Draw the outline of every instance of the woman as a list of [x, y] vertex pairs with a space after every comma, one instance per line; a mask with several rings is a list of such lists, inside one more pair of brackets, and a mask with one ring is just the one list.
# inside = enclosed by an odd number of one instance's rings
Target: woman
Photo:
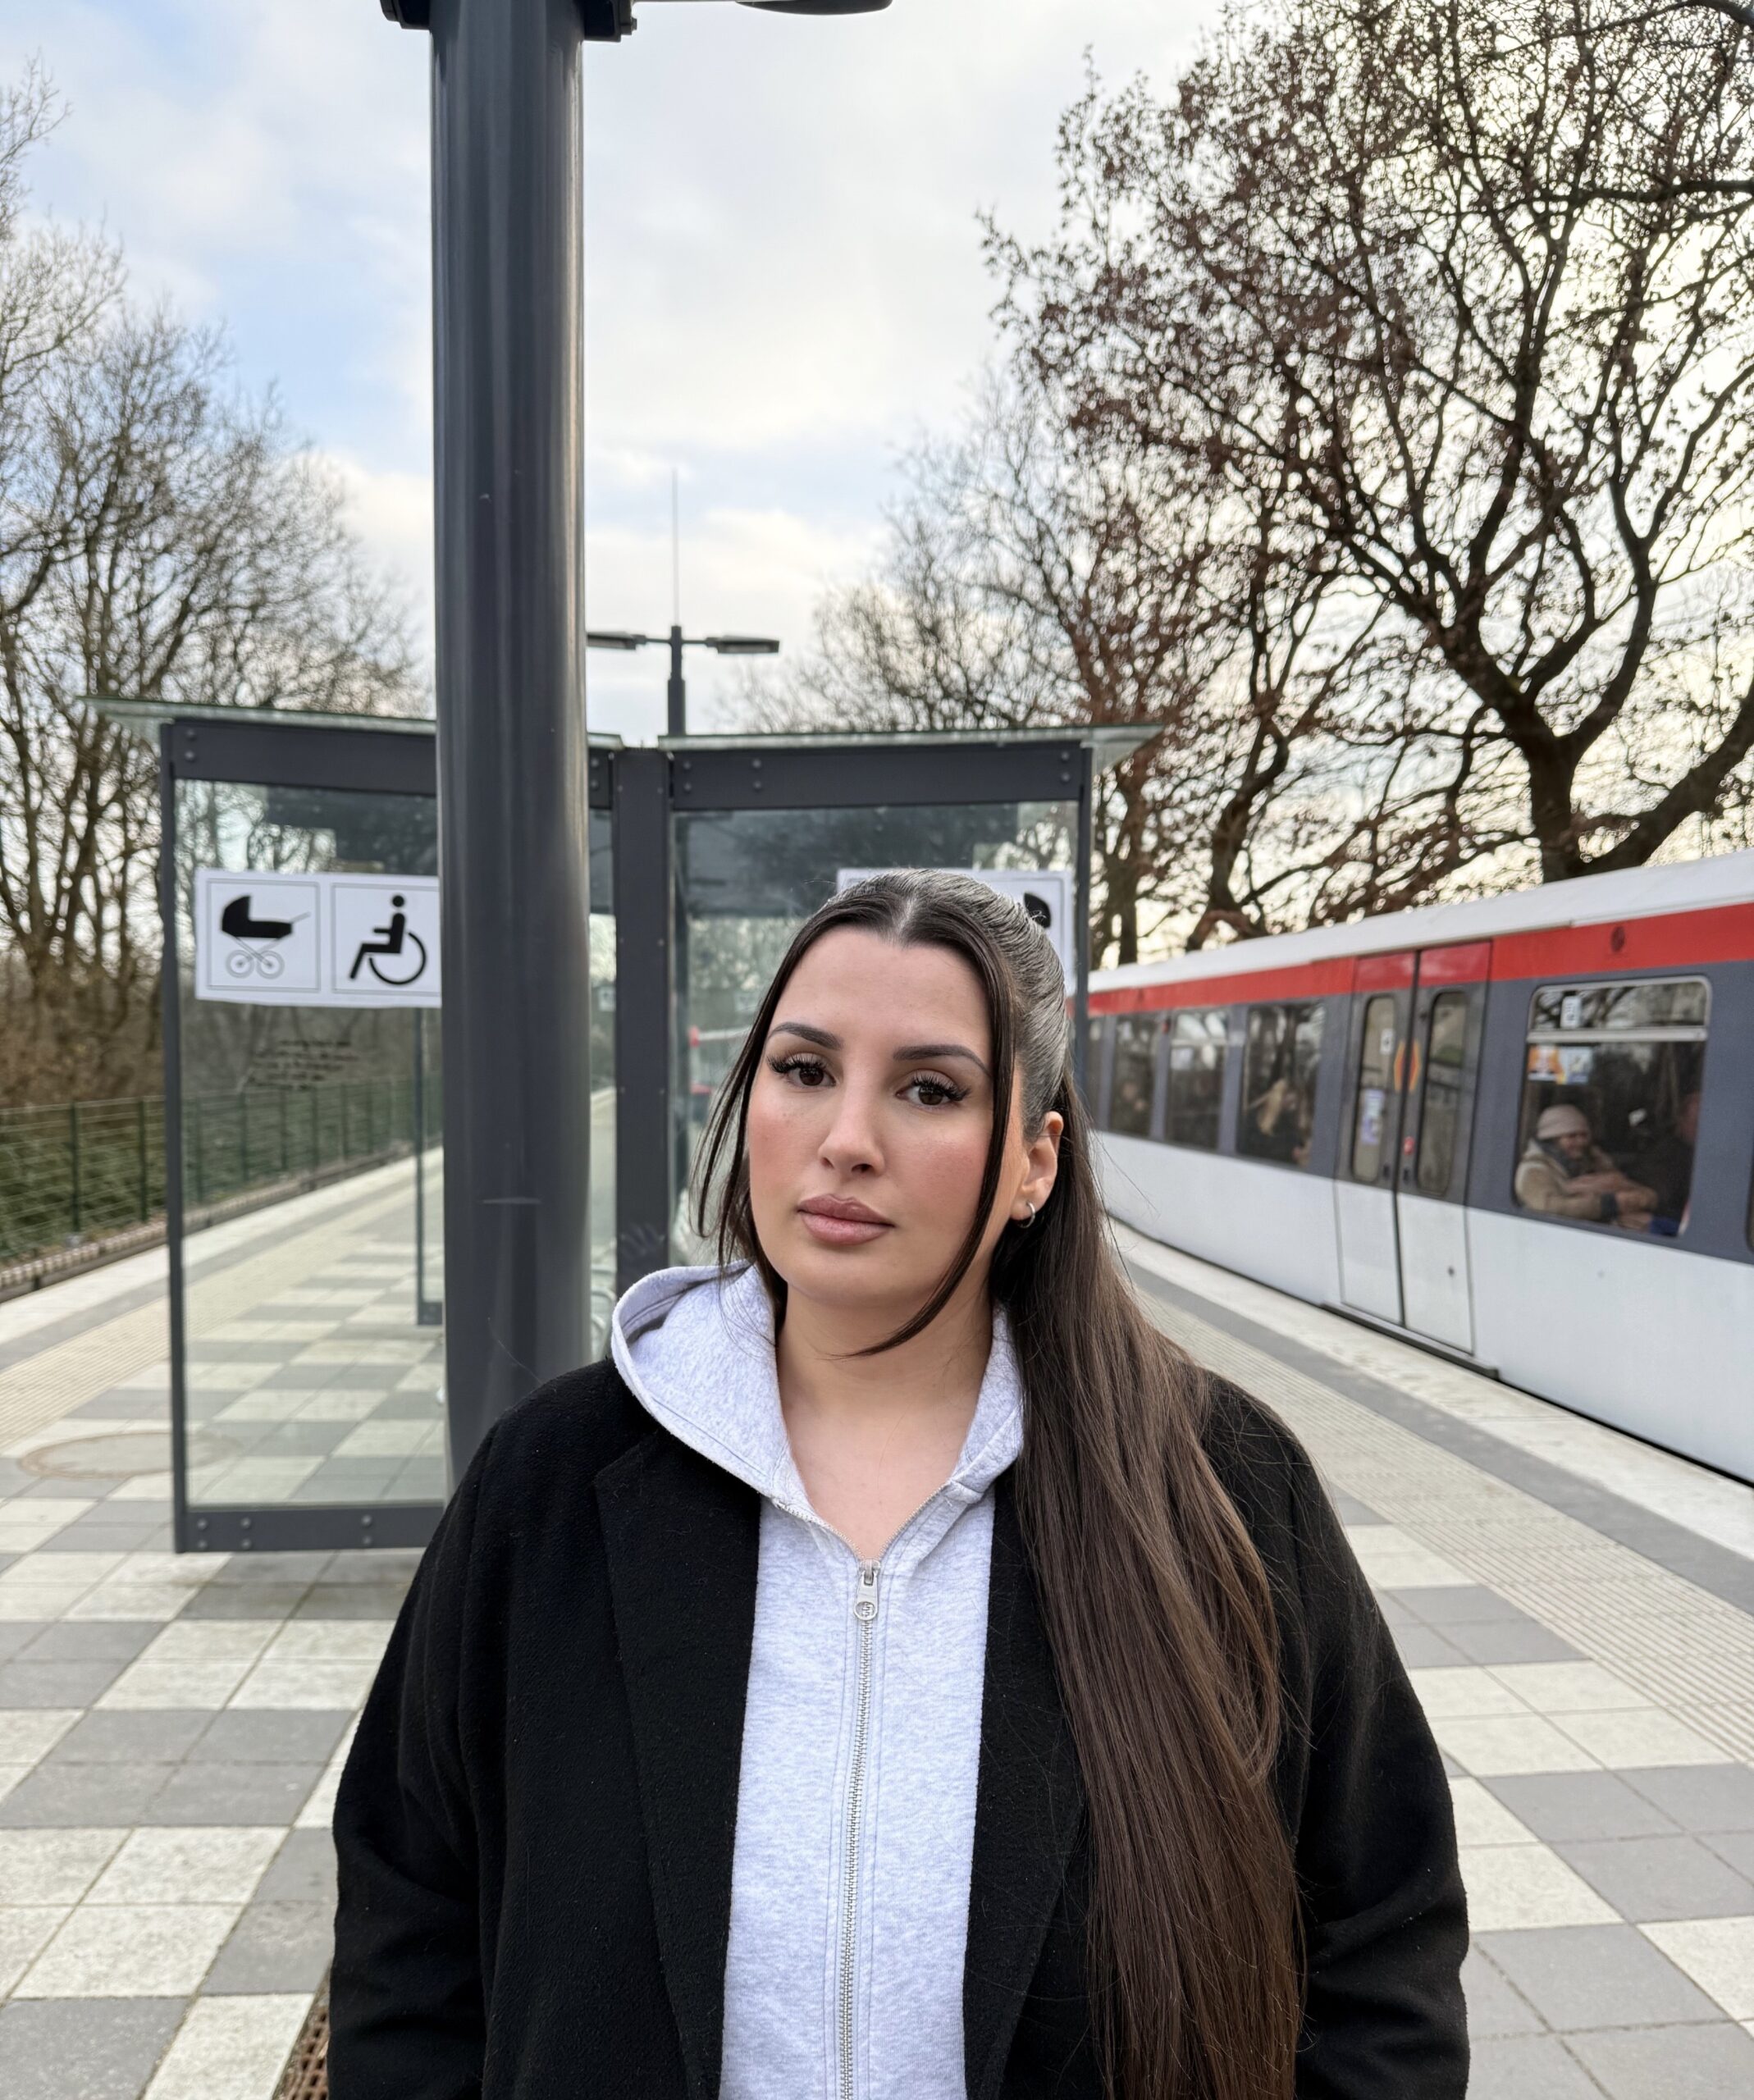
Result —
[[418, 1575], [363, 1720], [336, 1810], [340, 1875], [331, 2065], [333, 2100], [1462, 2100], [1468, 2061], [1459, 1971], [1466, 1933], [1446, 1781], [1407, 1679], [1307, 1459], [1272, 1415], [1201, 1374], [1143, 1316], [1110, 1251], [1069, 1054], [1062, 979], [1049, 942], [1019, 909], [966, 879], [900, 874], [861, 883], [819, 911], [793, 942], [724, 1089], [704, 1155], [720, 1264], [651, 1277], [621, 1302], [610, 1361], [556, 1381], [496, 1426], [461, 1486]]

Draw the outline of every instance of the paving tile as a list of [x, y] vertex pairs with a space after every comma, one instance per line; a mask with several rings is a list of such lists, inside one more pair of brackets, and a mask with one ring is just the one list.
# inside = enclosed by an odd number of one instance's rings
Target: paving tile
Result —
[[276, 1636], [273, 1625], [256, 1621], [190, 1622], [184, 1618], [155, 1630], [154, 1637], [139, 1659], [146, 1664], [171, 1664], [190, 1663], [252, 1663], [258, 1659]]
[[1361, 1527], [1348, 1536], [1356, 1558], [1373, 1586], [1405, 1591], [1410, 1588], [1430, 1589], [1442, 1586], [1471, 1586], [1469, 1577], [1461, 1569], [1398, 1526], [1382, 1523]]
[[33, 1709], [0, 1711], [0, 1764], [30, 1766], [51, 1752], [81, 1718], [77, 1709]]
[[1473, 1666], [1414, 1669], [1409, 1673], [1413, 1687], [1429, 1719], [1527, 1714], [1530, 1709], [1487, 1669]]
[[174, 1763], [187, 1755], [214, 1718], [208, 1711], [161, 1710], [141, 1711], [96, 1711], [82, 1715], [57, 1745], [53, 1754], [56, 1762], [106, 1763]]
[[200, 1998], [194, 2004], [148, 2089], [144, 2100], [260, 2100], [273, 2091], [301, 2030], [310, 1996], [301, 1992], [292, 1995]]
[[372, 1586], [399, 1586], [404, 1589], [411, 1582], [423, 1556], [420, 1549], [386, 1549], [382, 1550], [344, 1550], [335, 1552], [323, 1573], [323, 1580], [331, 1585], [363, 1584]]
[[235, 1921], [240, 1906], [231, 1903], [100, 1906], [86, 1903], [74, 1911], [16, 1988], [20, 1997], [80, 1998], [186, 1997], [195, 1992]]
[[393, 1621], [400, 1612], [406, 1592], [404, 1586], [330, 1584], [326, 1582], [312, 1586], [291, 1616], [295, 1619], [338, 1620], [348, 1618]]
[[1469, 2090], [1482, 2100], [1602, 2100], [1602, 2092], [1558, 2039], [1550, 2036], [1530, 2036], [1482, 2040], [1473, 2051]]
[[1437, 1631], [1415, 1623], [1391, 1630], [1404, 1665], [1411, 1672], [1418, 1669], [1465, 1666], [1469, 1660], [1464, 1651]]
[[[0, 2000], [3, 2000], [69, 1913], [70, 1905], [29, 1906], [0, 1905]], [[0, 2072], [6, 2069], [3, 2056], [0, 2054]]]
[[154, 1905], [201, 1902], [244, 1904], [249, 1901], [281, 1842], [280, 1833], [270, 1827], [151, 1828], [134, 1829], [85, 1897], [87, 1905]]
[[1555, 1847], [1560, 1856], [1614, 1906], [1623, 1918], [1638, 1923], [1754, 1915], [1754, 1886], [1691, 1836], [1676, 1835], [1565, 1843]]
[[302, 1583], [274, 1584], [258, 1586], [215, 1582], [207, 1586], [201, 1594], [191, 1600], [181, 1615], [181, 1622], [199, 1621], [284, 1621], [298, 1608], [310, 1586]]
[[1647, 2028], [1569, 2037], [1567, 2044], [1612, 2100], [1745, 2100], [1754, 2089], [1754, 2039], [1735, 2025], [1725, 2022], [1709, 2026]]
[[186, 1754], [191, 1762], [231, 1762], [241, 1764], [325, 1763], [335, 1752], [349, 1726], [353, 1710], [246, 1710], [233, 1708], [213, 1715]]
[[[53, 1623], [53, 1620], [35, 1621], [19, 1619], [0, 1622], [0, 1664], [3, 1664], [21, 1651]], [[3, 1573], [7, 1557], [0, 1555], [0, 1573]]]
[[68, 1905], [77, 1903], [128, 1834], [124, 1828], [0, 1830], [0, 1887], [10, 1903], [20, 1905]]
[[1520, 1618], [1455, 1623], [1443, 1628], [1444, 1635], [1471, 1662], [1482, 1664], [1556, 1664], [1582, 1659], [1574, 1649], [1534, 1619]]
[[333, 1958], [333, 1906], [327, 1903], [256, 1903], [244, 1909], [213, 1964], [203, 1988], [208, 1994], [254, 1994], [315, 1991]]
[[1720, 1763], [1714, 1766], [1627, 1769], [1620, 1774], [1628, 1785], [1651, 1801], [1681, 1828], [1697, 1833], [1754, 1831], [1754, 1769], [1741, 1764]]
[[159, 1663], [142, 1660], [127, 1667], [98, 1701], [105, 1710], [222, 1709], [231, 1698], [252, 1669], [248, 1660]]
[[393, 1629], [394, 1619], [348, 1618], [330, 1622], [301, 1617], [290, 1623], [273, 1636], [263, 1659], [272, 1662], [310, 1661], [362, 1661], [377, 1665]]
[[1355, 1497], [1337, 1490], [1329, 1490], [1329, 1499], [1343, 1523], [1348, 1526], [1377, 1523], [1382, 1521], [1373, 1509]]
[[1526, 1616], [1518, 1608], [1485, 1586], [1472, 1583], [1462, 1586], [1423, 1588], [1394, 1585], [1388, 1593], [1423, 1622], [1437, 1627], [1497, 1619], [1519, 1620]]
[[1615, 1923], [1543, 1930], [1485, 1933], [1475, 1943], [1551, 2027], [1560, 2031], [1603, 2029], [1618, 2025], [1709, 2020], [1720, 2016], [1720, 2008], [1643, 1934], [1630, 1925]]
[[1460, 1858], [1472, 1929], [1478, 1933], [1615, 1923], [1615, 1911], [1564, 1860], [1542, 1845], [1520, 1845], [1462, 1848]]
[[1556, 1725], [1606, 1765], [1615, 1769], [1646, 1769], [1661, 1766], [1711, 1765], [1722, 1761], [1723, 1750], [1672, 1714], [1654, 1706], [1619, 1712], [1569, 1713], [1556, 1717]]
[[1647, 1937], [1733, 2018], [1754, 2021], [1754, 1916], [1651, 1924], [1643, 1928]]
[[376, 1674], [376, 1661], [263, 1661], [252, 1669], [237, 1687], [230, 1702], [234, 1710], [355, 1709], [364, 1701]]
[[1450, 1787], [1459, 1845], [1478, 1846], [1536, 1842], [1536, 1833], [1522, 1822], [1482, 1782], [1466, 1778], [1453, 1779]]
[[1541, 1839], [1551, 1842], [1673, 1834], [1676, 1827], [1658, 1806], [1628, 1786], [1622, 1775], [1605, 1771], [1499, 1775], [1487, 1783], [1494, 1796]]
[[336, 1865], [335, 1844], [329, 1831], [295, 1829], [289, 1833], [258, 1884], [253, 1900], [260, 1903], [317, 1903], [333, 1911], [336, 1899]]
[[1542, 1717], [1529, 1714], [1513, 1717], [1461, 1717], [1433, 1721], [1433, 1732], [1441, 1747], [1475, 1777], [1489, 1778], [1507, 1774], [1594, 1769], [1595, 1760], [1565, 1733]]
[[0, 2009], [0, 2066], [5, 2067], [7, 2100], [139, 2100], [161, 2057], [184, 2018], [185, 2003], [178, 1997], [155, 1997], [95, 2002], [13, 2001]]
[[1542, 2018], [1487, 1955], [1477, 1945], [1470, 1949], [1463, 1965], [1462, 1974], [1469, 2036], [1473, 2042], [1546, 2032]]
[[1746, 1879], [1754, 1883], [1754, 1832], [1735, 1832], [1709, 1834], [1700, 1840], [1717, 1856]]
[[114, 1621], [90, 1623], [61, 1622], [46, 1627], [18, 1654], [21, 1662], [112, 1662], [121, 1665], [133, 1660], [163, 1630], [159, 1623]]
[[1578, 1713], [1618, 1710], [1649, 1706], [1648, 1698], [1613, 1673], [1591, 1661], [1500, 1664], [1489, 1673], [1530, 1708], [1551, 1716]]
[[0, 1667], [0, 1708], [78, 1707], [93, 1705], [126, 1666], [121, 1661], [33, 1661], [16, 1659]]
[[186, 1763], [175, 1770], [150, 1804], [148, 1819], [154, 1824], [238, 1825], [262, 1823], [290, 1828], [324, 1769], [317, 1764], [230, 1763], [217, 1761]]
[[76, 1763], [50, 1760], [41, 1763], [0, 1801], [0, 1829], [118, 1827], [133, 1824], [150, 1815], [152, 1803], [178, 1768], [167, 1764]]

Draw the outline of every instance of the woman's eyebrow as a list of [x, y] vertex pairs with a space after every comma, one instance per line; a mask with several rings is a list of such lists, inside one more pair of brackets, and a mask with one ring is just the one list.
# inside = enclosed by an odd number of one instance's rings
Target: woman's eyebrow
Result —
[[893, 1061], [898, 1063], [934, 1060], [962, 1059], [972, 1063], [984, 1073], [988, 1069], [985, 1061], [970, 1048], [953, 1043], [942, 1043], [899, 1046], [893, 1053]]
[[842, 1039], [829, 1032], [802, 1022], [788, 1020], [776, 1023], [770, 1032], [769, 1041], [775, 1035], [784, 1034], [795, 1036], [819, 1048], [837, 1051], [843, 1047]]

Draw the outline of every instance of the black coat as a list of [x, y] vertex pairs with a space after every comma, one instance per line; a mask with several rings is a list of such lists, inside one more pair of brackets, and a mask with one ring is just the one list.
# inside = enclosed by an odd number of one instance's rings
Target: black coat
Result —
[[[461, 1486], [418, 1572], [369, 1700], [341, 1785], [336, 1820], [340, 1879], [330, 2066], [332, 2100], [713, 2100], [718, 2092], [742, 1719], [755, 1615], [760, 1499], [652, 1422], [612, 1367], [602, 1364], [555, 1381], [496, 1425]], [[1459, 1971], [1467, 1935], [1447, 1783], [1427, 1728], [1371, 1596], [1305, 1454], [1266, 1409], [1219, 1387], [1207, 1445], [1265, 1562], [1277, 1600], [1287, 1731], [1277, 1784], [1303, 1888], [1309, 1988], [1298, 2100], [1463, 2100], [1469, 2057]], [[1089, 2039], [1080, 1897], [1088, 1865], [1080, 1779], [1006, 1475], [997, 1494], [964, 2003], [969, 2100], [1102, 2100]]]

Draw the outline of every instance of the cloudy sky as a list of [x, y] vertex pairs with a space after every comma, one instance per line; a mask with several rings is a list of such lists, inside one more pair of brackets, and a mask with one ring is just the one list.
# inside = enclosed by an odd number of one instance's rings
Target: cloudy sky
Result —
[[[899, 446], [950, 419], [991, 338], [975, 214], [988, 207], [1024, 231], [1046, 224], [1054, 119], [1078, 89], [1085, 48], [1111, 78], [1142, 69], [1167, 83], [1217, 0], [897, 0], [888, 13], [840, 22], [772, 19], [733, 6], [642, 3], [637, 36], [587, 53], [589, 593], [594, 624], [652, 628], [669, 623], [669, 475], [683, 474], [684, 614], [692, 631], [769, 631], [802, 646], [820, 590], [870, 562]], [[35, 167], [38, 204], [58, 218], [102, 221], [125, 243], [138, 291], [228, 328], [244, 383], [277, 386], [293, 425], [345, 472], [372, 552], [404, 578], [425, 634], [431, 599], [426, 42], [385, 23], [377, 0], [7, 0], [0, 8], [0, 75], [40, 57], [71, 108]], [[652, 655], [592, 660], [592, 725], [645, 737], [661, 726], [663, 664]], [[715, 665], [692, 678], [698, 727], [710, 726]]]

